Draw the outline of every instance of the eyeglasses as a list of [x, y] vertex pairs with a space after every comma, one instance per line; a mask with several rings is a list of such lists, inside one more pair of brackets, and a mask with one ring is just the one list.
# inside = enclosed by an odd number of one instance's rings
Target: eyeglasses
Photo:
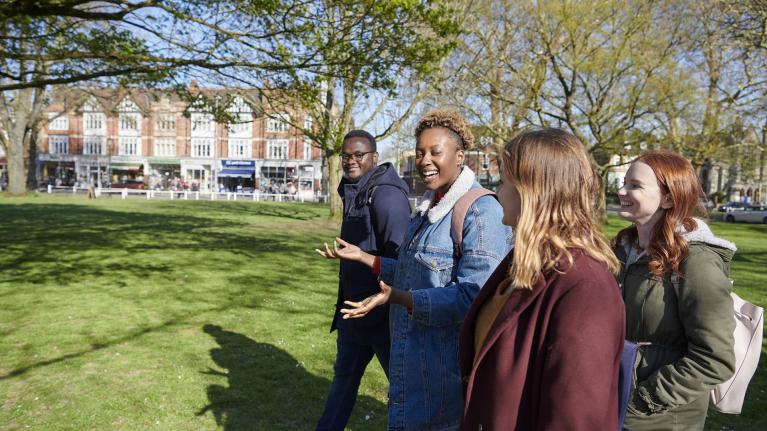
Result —
[[371, 151], [367, 152], [356, 152], [352, 154], [343, 153], [339, 154], [340, 157], [343, 162], [349, 162], [352, 158], [357, 162], [361, 162], [365, 156], [365, 155], [377, 152], [375, 151]]

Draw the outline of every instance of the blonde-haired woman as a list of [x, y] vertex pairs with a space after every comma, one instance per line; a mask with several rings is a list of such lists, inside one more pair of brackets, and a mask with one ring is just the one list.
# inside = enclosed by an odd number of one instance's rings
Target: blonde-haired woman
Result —
[[618, 427], [618, 375], [625, 330], [624, 308], [614, 274], [619, 270], [618, 262], [600, 231], [593, 205], [599, 184], [583, 144], [574, 136], [557, 128], [521, 133], [506, 144], [503, 156], [503, 183], [498, 194], [504, 211], [503, 223], [512, 227], [515, 233], [514, 250], [507, 255], [475, 299], [465, 319], [460, 338], [460, 362], [465, 388], [462, 429], [510, 430], [557, 429], [580, 430], [612, 430]]

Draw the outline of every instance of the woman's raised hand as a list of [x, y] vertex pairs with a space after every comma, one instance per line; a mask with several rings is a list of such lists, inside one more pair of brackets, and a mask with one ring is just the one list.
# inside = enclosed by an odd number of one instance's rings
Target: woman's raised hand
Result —
[[326, 250], [315, 249], [316, 252], [328, 259], [344, 259], [356, 261], [361, 261], [364, 253], [358, 246], [349, 243], [340, 238], [336, 238], [333, 242], [333, 249], [330, 248], [326, 242], [324, 245]]
[[343, 319], [354, 318], [359, 318], [364, 316], [373, 309], [378, 306], [383, 305], [389, 302], [392, 292], [392, 288], [382, 281], [379, 281], [380, 292], [374, 295], [370, 296], [359, 302], [348, 301], [344, 301], [344, 304], [352, 308], [344, 308], [339, 311], [343, 314]]

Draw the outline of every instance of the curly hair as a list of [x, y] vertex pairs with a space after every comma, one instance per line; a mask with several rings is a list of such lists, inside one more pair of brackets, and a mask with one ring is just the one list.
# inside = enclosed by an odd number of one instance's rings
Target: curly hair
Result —
[[468, 123], [460, 113], [454, 110], [448, 109], [438, 109], [429, 112], [418, 121], [414, 134], [417, 141], [424, 130], [437, 127], [442, 127], [446, 128], [455, 134], [459, 141], [461, 148], [465, 150], [474, 147], [475, 139]]
[[[649, 269], [658, 278], [669, 272], [683, 277], [680, 269], [681, 263], [688, 253], [688, 244], [677, 229], [682, 225], [687, 232], [691, 231], [698, 227], [694, 217], [702, 217], [706, 214], [701, 200], [705, 196], [694, 168], [690, 162], [681, 155], [670, 151], [652, 151], [640, 156], [632, 163], [641, 162], [647, 164], [655, 174], [663, 194], [670, 194], [673, 206], [665, 211], [662, 218], [652, 229], [648, 250], [650, 256]], [[636, 242], [638, 234], [636, 226], [633, 225], [620, 231], [614, 240], [614, 244], [618, 244], [624, 239], [630, 242]]]

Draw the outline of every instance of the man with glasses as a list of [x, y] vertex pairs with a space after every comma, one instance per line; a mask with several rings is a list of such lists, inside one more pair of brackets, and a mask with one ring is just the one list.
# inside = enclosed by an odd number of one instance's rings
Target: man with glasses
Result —
[[[379, 164], [375, 138], [365, 130], [353, 130], [346, 134], [340, 155], [344, 176], [338, 188], [344, 209], [340, 238], [359, 247], [366, 252], [379, 256], [395, 257], [409, 223], [410, 211], [407, 186], [390, 163]], [[344, 301], [360, 301], [380, 291], [376, 275], [366, 266], [360, 263], [341, 259], [340, 266], [338, 298], [330, 332], [337, 328], [337, 354], [334, 366], [334, 376], [323, 413], [316, 430], [344, 430], [355, 402], [360, 381], [367, 365], [375, 354], [388, 377], [389, 349], [388, 306], [378, 308], [361, 319], [342, 319], [339, 311], [344, 305]]]

